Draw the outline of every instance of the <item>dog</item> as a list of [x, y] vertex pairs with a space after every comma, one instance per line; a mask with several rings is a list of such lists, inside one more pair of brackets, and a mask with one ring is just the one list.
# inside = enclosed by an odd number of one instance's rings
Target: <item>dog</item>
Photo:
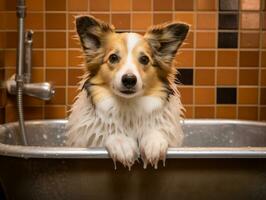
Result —
[[84, 55], [85, 63], [85, 73], [79, 85], [79, 92], [72, 107], [67, 126], [67, 145], [79, 147], [100, 147], [105, 146], [116, 167], [117, 160], [130, 169], [136, 160], [141, 156], [145, 169], [150, 163], [154, 168], [158, 168], [158, 163], [161, 159], [164, 165], [168, 147], [177, 147], [182, 144], [183, 134], [180, 123], [184, 109], [182, 105], [175, 81], [176, 69], [174, 65], [174, 59], [177, 52], [187, 35], [189, 29], [189, 25], [179, 22], [156, 25], [149, 28], [144, 36], [136, 33], [116, 33], [113, 26], [91, 16], [78, 16], [76, 20], [76, 29]]

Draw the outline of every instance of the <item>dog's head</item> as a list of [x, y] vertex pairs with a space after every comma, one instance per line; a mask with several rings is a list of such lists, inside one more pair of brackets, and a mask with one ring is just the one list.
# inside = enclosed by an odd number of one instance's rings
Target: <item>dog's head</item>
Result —
[[[87, 78], [86, 83], [92, 87], [93, 85], [97, 90], [102, 89], [110, 91], [113, 95], [125, 98], [132, 98], [140, 96], [152, 96], [167, 97], [170, 87], [169, 76], [175, 72], [173, 61], [178, 49], [184, 40], [189, 30], [189, 26], [183, 23], [171, 23], [154, 26], [148, 29], [144, 36], [136, 33], [116, 33], [112, 26], [90, 16], [82, 16], [76, 18], [76, 27], [85, 56], [86, 62], [86, 68], [89, 75]], [[94, 90], [89, 92], [94, 93], [99, 96]]]

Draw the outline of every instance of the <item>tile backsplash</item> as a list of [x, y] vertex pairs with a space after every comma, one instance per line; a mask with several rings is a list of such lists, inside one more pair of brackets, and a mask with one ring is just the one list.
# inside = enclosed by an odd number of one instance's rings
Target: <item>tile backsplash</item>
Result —
[[[266, 0], [260, 0], [129, 0], [26, 0], [27, 6], [26, 29], [34, 29], [33, 62], [32, 81], [37, 82], [48, 81], [54, 83], [56, 90], [56, 95], [49, 103], [29, 97], [24, 98], [26, 119], [44, 119], [65, 118], [77, 92], [78, 77], [83, 73], [81, 52], [78, 43], [72, 38], [75, 34], [74, 23], [74, 15], [90, 14], [114, 25], [118, 31], [133, 31], [143, 34], [150, 25], [172, 21], [184, 21], [191, 25], [190, 33], [176, 58], [176, 65], [180, 73], [176, 76], [181, 83], [179, 87], [183, 104], [185, 105], [187, 118], [226, 118], [233, 119], [266, 120]], [[0, 0], [0, 79], [2, 83], [15, 73], [17, 36], [16, 31], [16, 0]], [[16, 121], [16, 103], [15, 98], [6, 94], [2, 84], [0, 84], [0, 123]]]

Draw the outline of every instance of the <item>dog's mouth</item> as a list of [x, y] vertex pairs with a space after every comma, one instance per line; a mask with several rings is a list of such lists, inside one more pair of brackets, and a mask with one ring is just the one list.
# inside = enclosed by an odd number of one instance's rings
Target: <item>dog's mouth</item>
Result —
[[128, 95], [136, 93], [136, 90], [121, 90], [120, 92], [124, 94]]

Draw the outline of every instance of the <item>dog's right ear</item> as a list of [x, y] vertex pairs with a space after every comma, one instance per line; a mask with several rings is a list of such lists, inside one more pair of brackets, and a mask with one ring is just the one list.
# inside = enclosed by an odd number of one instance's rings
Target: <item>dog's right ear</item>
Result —
[[95, 17], [89, 16], [80, 16], [76, 18], [76, 29], [80, 39], [81, 44], [84, 50], [90, 50], [94, 51], [101, 47], [102, 43], [104, 42], [105, 38], [109, 33], [113, 32], [113, 27], [109, 26], [109, 24], [103, 22], [94, 18]]

